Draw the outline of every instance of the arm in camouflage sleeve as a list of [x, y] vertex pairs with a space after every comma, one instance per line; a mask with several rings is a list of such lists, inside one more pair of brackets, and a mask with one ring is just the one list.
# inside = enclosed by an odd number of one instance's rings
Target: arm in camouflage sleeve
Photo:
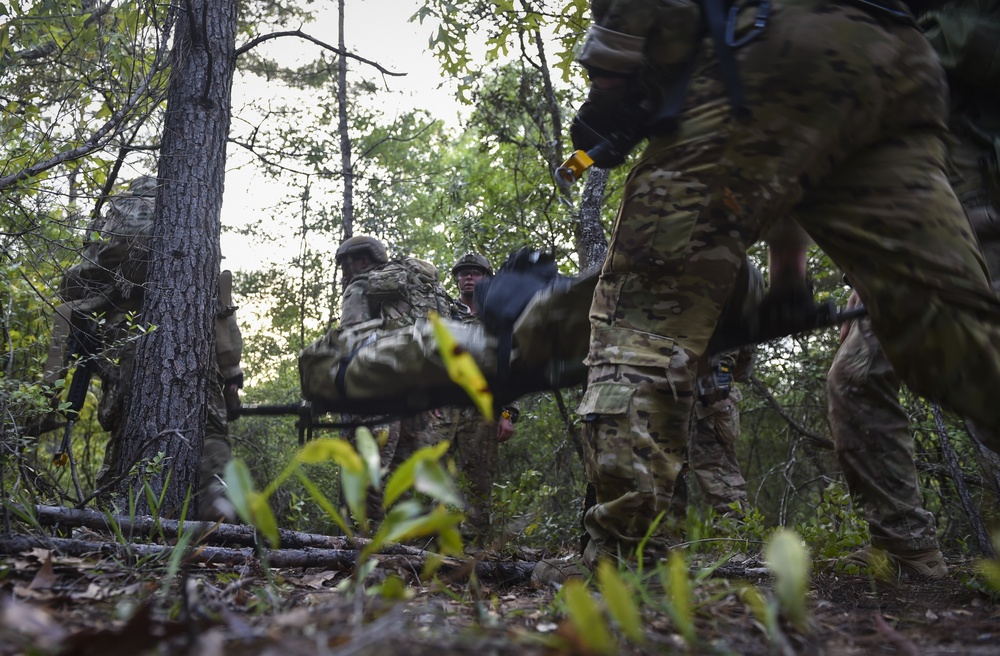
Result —
[[237, 308], [232, 301], [232, 275], [230, 271], [226, 270], [220, 273], [218, 281], [219, 291], [215, 324], [216, 334], [216, 358], [220, 373], [227, 384], [235, 383], [242, 389], [243, 371], [240, 364], [242, 355], [243, 345], [242, 335], [235, 314]]
[[357, 278], [346, 287], [342, 298], [340, 328], [347, 328], [370, 320], [374, 318], [367, 299], [367, 278]]
[[656, 0], [594, 0], [591, 4], [594, 23], [589, 30], [576, 60], [589, 70], [598, 70], [621, 75], [631, 75], [643, 64], [647, 33], [655, 23], [657, 4]]

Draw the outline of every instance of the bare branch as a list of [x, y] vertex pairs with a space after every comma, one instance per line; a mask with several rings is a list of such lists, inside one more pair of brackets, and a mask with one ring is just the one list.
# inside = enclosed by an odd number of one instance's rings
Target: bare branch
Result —
[[347, 51], [331, 45], [316, 38], [300, 30], [277, 32], [259, 36], [236, 49], [236, 57], [241, 56], [259, 44], [272, 39], [284, 37], [297, 37], [319, 46], [324, 49], [344, 57], [351, 58], [373, 67], [384, 75], [395, 76], [406, 76], [406, 73], [398, 73], [390, 71], [377, 63]]
[[155, 76], [165, 64], [165, 54], [167, 50], [172, 21], [167, 19], [155, 57], [146, 76], [126, 103], [112, 115], [110, 119], [96, 131], [80, 146], [58, 154], [48, 159], [30, 166], [16, 173], [0, 178], [0, 192], [19, 182], [33, 177], [62, 164], [79, 159], [105, 147], [118, 135], [127, 119], [145, 96]]
[[833, 441], [804, 427], [788, 414], [784, 408], [770, 392], [764, 384], [754, 377], [750, 377], [750, 382], [753, 389], [760, 393], [768, 403], [788, 424], [793, 430], [821, 447], [825, 449], [833, 450], [834, 446]]

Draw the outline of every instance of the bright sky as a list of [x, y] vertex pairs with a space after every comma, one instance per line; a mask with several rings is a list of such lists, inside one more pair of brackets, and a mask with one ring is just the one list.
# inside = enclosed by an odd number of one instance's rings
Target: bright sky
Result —
[[[364, 75], [390, 91], [381, 95], [387, 118], [414, 108], [426, 109], [436, 117], [457, 125], [459, 108], [450, 90], [441, 85], [443, 80], [436, 60], [428, 49], [428, 40], [434, 29], [432, 25], [407, 22], [422, 3], [417, 0], [346, 0], [345, 42], [349, 50], [394, 72], [406, 73], [406, 77], [382, 76], [372, 68], [353, 59], [349, 60], [349, 79]], [[233, 165], [247, 159], [232, 157], [227, 175], [222, 218], [224, 226], [235, 227], [259, 217], [262, 208], [270, 208], [289, 195], [288, 187], [271, 181], [251, 166], [243, 166], [234, 170]], [[265, 250], [245, 238], [225, 232], [222, 238], [223, 266], [235, 270], [258, 270], [265, 262], [286, 261], [297, 252], [298, 245], [290, 235], [286, 243], [269, 244]], [[288, 38], [269, 42], [269, 54], [288, 64], [315, 58], [319, 52], [319, 47], [300, 40]], [[303, 31], [335, 47], [338, 39], [336, 2], [328, 2], [314, 24], [302, 26]], [[238, 79], [234, 85], [234, 109], [239, 109], [245, 98], [275, 93], [259, 80]], [[331, 168], [339, 168], [339, 153], [331, 153], [336, 161]]]

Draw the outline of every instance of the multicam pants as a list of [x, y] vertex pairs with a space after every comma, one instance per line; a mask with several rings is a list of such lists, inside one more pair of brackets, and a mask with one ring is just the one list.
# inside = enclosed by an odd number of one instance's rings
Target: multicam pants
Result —
[[597, 503], [583, 519], [596, 550], [588, 557], [631, 550], [649, 529], [654, 518], [667, 509], [687, 438], [696, 364], [704, 352], [747, 249], [780, 218], [789, 214], [848, 275], [871, 312], [872, 326], [901, 379], [918, 392], [991, 426], [1000, 426], [1000, 406], [991, 397], [1000, 384], [1000, 310], [968, 221], [944, 174], [947, 88], [937, 57], [915, 27], [878, 19], [851, 5], [814, 0], [776, 2], [766, 29], [737, 53], [750, 119], [735, 119], [710, 45], [703, 44], [676, 133], [653, 139], [628, 177], [610, 248], [594, 298], [588, 389], [579, 410], [586, 417], [586, 470], [597, 491]]
[[741, 397], [738, 389], [734, 387], [728, 398], [712, 403], [707, 408], [696, 402], [695, 413], [695, 430], [690, 437], [688, 452], [688, 465], [698, 483], [706, 502], [720, 514], [732, 512], [730, 505], [735, 502], [744, 505], [747, 499], [746, 482], [740, 469], [735, 450], [736, 441], [740, 433], [740, 416], [738, 403]]
[[[827, 384], [830, 423], [840, 463], [850, 490], [864, 507], [874, 545], [895, 553], [938, 548], [934, 517], [924, 509], [914, 458], [914, 442], [906, 413], [899, 401], [900, 382], [872, 330], [870, 321], [864, 319], [853, 323], [833, 362]], [[1000, 283], [1000, 211], [989, 195], [983, 169], [996, 156], [989, 144], [963, 127], [963, 121], [957, 116], [948, 143], [950, 177], [981, 246], [996, 289]], [[1000, 452], [1000, 440], [996, 431], [976, 425], [976, 434], [994, 451]]]
[[435, 434], [438, 440], [447, 439], [451, 442], [450, 456], [454, 457], [467, 503], [466, 511], [467, 519], [462, 526], [463, 536], [472, 543], [483, 544], [490, 539], [493, 485], [499, 462], [499, 443], [497, 437], [497, 423], [486, 420], [475, 407], [451, 407], [436, 411]]
[[914, 440], [909, 428], [908, 417], [899, 400], [900, 382], [872, 330], [868, 318], [853, 323], [833, 362], [827, 381], [829, 419], [836, 446], [836, 451], [850, 491], [859, 496], [865, 509], [873, 544], [890, 552], [901, 553], [937, 548], [934, 516], [924, 509], [914, 458]]

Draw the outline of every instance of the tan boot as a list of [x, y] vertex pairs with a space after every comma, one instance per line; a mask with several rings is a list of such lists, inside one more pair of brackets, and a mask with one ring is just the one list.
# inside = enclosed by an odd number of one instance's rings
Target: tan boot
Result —
[[915, 578], [920, 579], [939, 579], [948, 576], [948, 567], [941, 551], [936, 549], [894, 553], [868, 545], [845, 558], [844, 565], [857, 567], [863, 573], [867, 573], [883, 580], [894, 580]]

